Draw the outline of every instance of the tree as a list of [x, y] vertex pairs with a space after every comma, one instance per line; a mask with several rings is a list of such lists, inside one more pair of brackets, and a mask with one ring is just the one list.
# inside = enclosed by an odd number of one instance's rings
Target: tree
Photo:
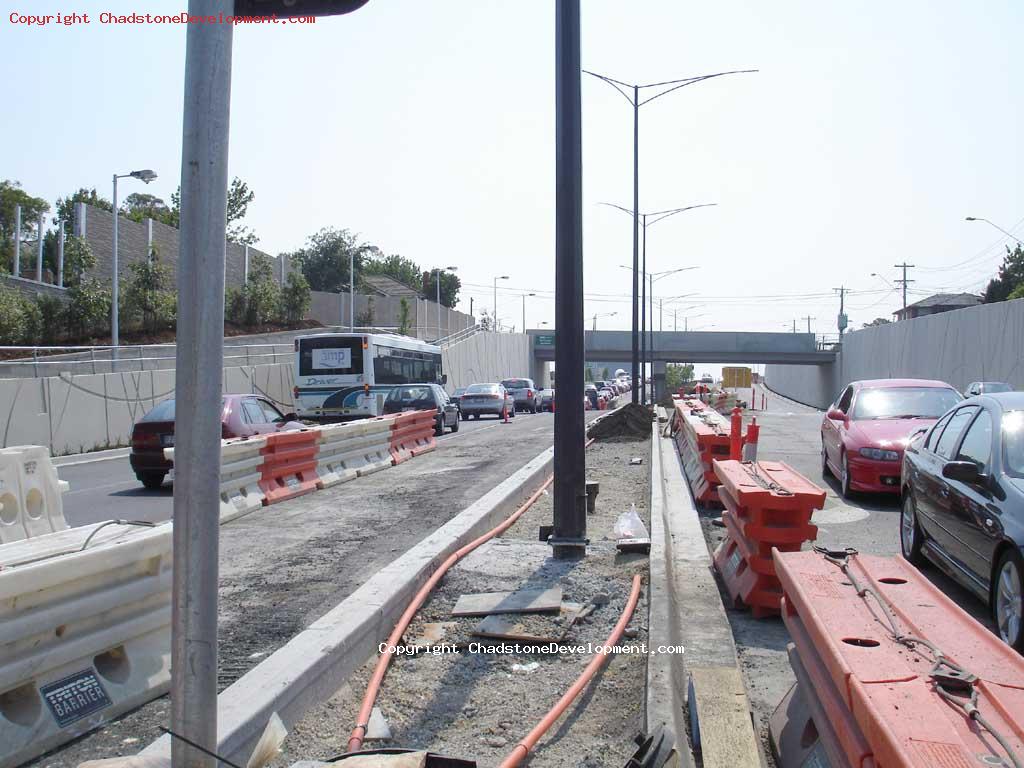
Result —
[[[458, 299], [458, 293], [461, 287], [461, 282], [457, 275], [443, 270], [440, 281], [440, 302], [444, 307], [454, 308]], [[424, 272], [422, 276], [422, 292], [425, 297], [437, 297], [437, 277], [438, 269], [436, 268], [428, 272]]]
[[110, 201], [98, 195], [95, 188], [90, 189], [83, 187], [65, 198], [58, 198], [56, 205], [56, 218], [53, 223], [66, 222], [70, 233], [74, 215], [75, 204], [81, 202], [109, 212], [113, 210], [113, 206]]
[[294, 324], [302, 320], [311, 303], [311, 292], [308, 282], [300, 272], [292, 271], [288, 276], [285, 286], [281, 290], [281, 309], [285, 322]]
[[165, 264], [160, 263], [158, 249], [153, 247], [150, 260], [129, 263], [130, 274], [126, 282], [124, 297], [126, 315], [140, 319], [144, 332], [152, 334], [173, 323], [176, 307], [176, 298], [174, 292], [169, 289], [169, 271]]
[[87, 242], [83, 237], [71, 236], [65, 238], [64, 257], [64, 286], [70, 286], [79, 282], [83, 274], [96, 266], [96, 258]]
[[693, 380], [694, 372], [694, 368], [693, 364], [685, 364], [669, 363], [666, 367], [666, 389], [671, 392], [677, 391], [682, 386], [684, 382]]
[[132, 193], [126, 197], [121, 208], [121, 214], [134, 221], [140, 222], [148, 218], [164, 222], [170, 214], [170, 209], [162, 199], [154, 195], [143, 193]]
[[64, 301], [59, 297], [48, 294], [40, 294], [35, 297], [34, 302], [40, 314], [38, 340], [44, 345], [54, 345], [59, 341], [66, 319], [66, 309]]
[[21, 298], [18, 292], [0, 286], [0, 345], [16, 345], [21, 343], [25, 330], [25, 320], [22, 309]]
[[370, 247], [359, 241], [357, 237], [347, 230], [327, 227], [310, 236], [305, 247], [286, 256], [298, 264], [311, 289], [335, 293], [348, 288], [350, 279], [349, 268], [350, 256], [354, 258], [357, 274], [362, 274], [366, 253]]
[[273, 276], [273, 266], [269, 257], [257, 251], [251, 258], [248, 280], [243, 291], [245, 299], [245, 323], [250, 327], [264, 324], [278, 316], [281, 297], [281, 290]]
[[[17, 206], [21, 205], [21, 230], [23, 238], [37, 229], [39, 217], [50, 209], [49, 203], [43, 199], [34, 197], [24, 191], [18, 181], [4, 180], [0, 182], [0, 265], [9, 272], [13, 267], [14, 239]], [[23, 249], [23, 254], [34, 259], [34, 250], [28, 251]]]
[[67, 293], [68, 303], [66, 315], [69, 335], [75, 340], [100, 336], [109, 331], [109, 325], [111, 310], [111, 291], [94, 279], [85, 279], [70, 288]]
[[1008, 295], [1007, 299], [1012, 300], [1024, 298], [1024, 282], [1022, 282]]
[[984, 299], [985, 303], [993, 303], [1007, 300], [1016, 289], [1024, 283], [1024, 247], [1018, 242], [1012, 252], [1007, 245], [1005, 259], [998, 271], [997, 277], [991, 280], [985, 290]]
[[[248, 206], [256, 196], [240, 178], [234, 177], [229, 186], [228, 191], [226, 223], [227, 227], [226, 240], [244, 245], [254, 245], [259, 239], [253, 230], [241, 223], [247, 213]], [[180, 186], [171, 196], [171, 206], [159, 220], [168, 225], [180, 229], [180, 199], [181, 191]]]
[[404, 297], [400, 299], [399, 326], [399, 334], [404, 335], [409, 335], [410, 325], [410, 308], [407, 298]]
[[891, 324], [891, 320], [885, 318], [879, 317], [870, 322], [863, 324], [863, 328], [878, 326], [887, 324]]
[[357, 274], [357, 283], [361, 275], [377, 275], [386, 276], [398, 281], [415, 291], [422, 291], [422, 272], [418, 264], [413, 261], [398, 254], [392, 254], [385, 257], [377, 246], [367, 245], [364, 254], [365, 260]]
[[360, 328], [372, 328], [375, 323], [375, 314], [374, 299], [371, 295], [367, 301], [367, 306], [366, 310], [355, 317], [356, 326]]

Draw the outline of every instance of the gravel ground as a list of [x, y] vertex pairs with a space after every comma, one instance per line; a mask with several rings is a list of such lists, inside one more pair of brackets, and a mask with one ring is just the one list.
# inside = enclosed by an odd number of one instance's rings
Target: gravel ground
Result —
[[[547, 545], [538, 541], [538, 526], [551, 523], [551, 495], [545, 495], [501, 538], [488, 542], [453, 568], [415, 619], [405, 637], [417, 638], [426, 622], [455, 622], [443, 642], [461, 648], [447, 653], [395, 657], [377, 700], [394, 736], [386, 745], [422, 748], [477, 760], [482, 768], [499, 763], [569, 687], [592, 657], [587, 652], [535, 653], [487, 653], [467, 648], [480, 618], [452, 618], [450, 612], [460, 594], [561, 585], [564, 601], [586, 603], [602, 592], [610, 601], [568, 632], [567, 644], [602, 644], [623, 611], [633, 574], [647, 575], [648, 563], [645, 555], [617, 555], [611, 535], [616, 517], [634, 501], [642, 518], [648, 522], [650, 441], [596, 443], [588, 451], [588, 478], [601, 482], [596, 512], [588, 517], [589, 552], [584, 561], [554, 561]], [[639, 653], [617, 655], [539, 744], [530, 761], [531, 768], [554, 766], [622, 766], [634, 750], [632, 739], [641, 726], [646, 658]], [[286, 766], [298, 759], [326, 758], [344, 751], [372, 665], [368, 664], [356, 673], [344, 688], [295, 726], [275, 766]], [[630, 625], [636, 636], [622, 642], [638, 650], [646, 640], [646, 593]], [[643, 456], [642, 466], [629, 466], [630, 457]], [[551, 620], [548, 629], [565, 628]], [[385, 745], [371, 741], [366, 747]]]
[[[471, 504], [552, 443], [552, 414], [521, 415], [507, 424], [491, 423], [441, 439], [437, 450], [396, 467], [287, 502], [282, 502], [221, 527], [220, 562], [219, 686], [223, 689], [345, 598], [366, 579]], [[71, 768], [86, 760], [134, 754], [161, 735], [158, 726], [169, 725], [169, 703], [166, 695], [26, 765], [50, 768]]]

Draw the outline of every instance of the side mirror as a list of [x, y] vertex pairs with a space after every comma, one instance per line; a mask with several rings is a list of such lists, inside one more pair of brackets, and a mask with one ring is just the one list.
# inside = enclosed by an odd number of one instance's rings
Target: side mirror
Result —
[[293, 421], [298, 421], [299, 419], [295, 412], [290, 412], [285, 414], [283, 418], [284, 422]]
[[441, 381], [442, 385], [446, 385], [448, 380], [447, 374], [442, 374], [441, 379]]
[[952, 461], [946, 463], [943, 467], [942, 474], [945, 478], [966, 483], [974, 483], [979, 481], [982, 477], [978, 467], [974, 462], [968, 461]]
[[848, 418], [843, 412], [836, 408], [830, 408], [826, 415], [828, 419], [837, 421], [841, 421], [846, 422]]

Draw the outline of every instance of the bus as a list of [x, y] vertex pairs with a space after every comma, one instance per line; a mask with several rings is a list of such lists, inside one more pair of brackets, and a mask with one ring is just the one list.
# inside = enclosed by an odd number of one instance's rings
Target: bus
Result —
[[383, 401], [393, 386], [410, 383], [445, 383], [447, 378], [442, 371], [442, 355], [439, 347], [408, 337], [394, 334], [322, 333], [300, 336], [295, 339], [294, 399], [296, 413], [302, 419], [324, 423], [331, 423], [378, 416], [383, 414]]

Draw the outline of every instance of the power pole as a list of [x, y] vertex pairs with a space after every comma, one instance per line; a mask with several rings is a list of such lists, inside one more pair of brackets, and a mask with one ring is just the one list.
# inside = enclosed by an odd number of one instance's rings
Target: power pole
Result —
[[793, 319], [792, 322], [792, 333], [796, 333], [797, 331], [796, 325], [797, 323], [797, 319]]
[[804, 318], [807, 322], [807, 333], [811, 333], [812, 332], [811, 327], [811, 321], [817, 318], [810, 316], [805, 316]]
[[916, 266], [912, 264], [903, 263], [894, 265], [897, 268], [901, 268], [903, 277], [895, 281], [898, 284], [902, 284], [902, 304], [903, 310], [906, 310], [907, 304], [907, 287], [909, 282], [916, 282], [913, 280], [907, 280], [907, 269]]
[[833, 291], [838, 292], [840, 296], [840, 309], [837, 322], [837, 326], [839, 331], [840, 341], [847, 326], [847, 318], [844, 311], [844, 301], [845, 293], [849, 291], [844, 286], [837, 288], [833, 288]]

